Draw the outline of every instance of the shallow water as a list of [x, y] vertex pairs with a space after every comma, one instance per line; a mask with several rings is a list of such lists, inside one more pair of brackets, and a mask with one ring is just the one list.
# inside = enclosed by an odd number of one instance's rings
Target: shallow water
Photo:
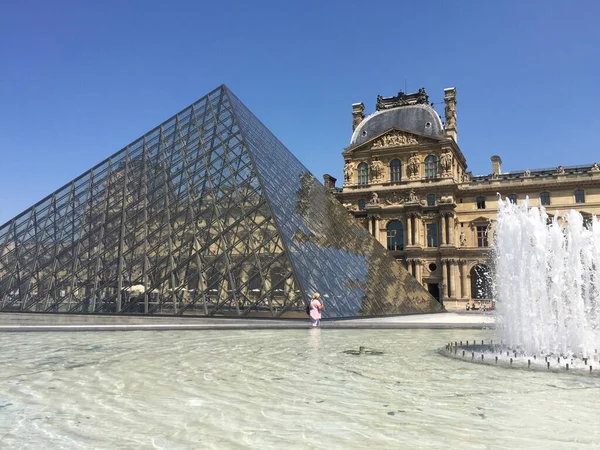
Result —
[[[537, 448], [598, 448], [600, 444], [600, 380], [592, 377], [505, 369], [461, 362], [441, 356], [436, 352], [449, 341], [493, 338], [490, 331], [454, 330], [280, 330], [0, 334], [2, 361], [0, 376], [0, 448], [46, 449], [189, 448], [248, 449], [291, 448], [423, 448], [492, 449]], [[343, 351], [360, 347], [382, 351], [383, 355], [348, 355]]]

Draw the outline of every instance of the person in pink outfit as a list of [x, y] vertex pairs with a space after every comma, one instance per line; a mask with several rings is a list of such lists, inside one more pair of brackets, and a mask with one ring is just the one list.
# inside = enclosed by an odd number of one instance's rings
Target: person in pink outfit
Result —
[[312, 327], [316, 327], [320, 326], [321, 314], [321, 309], [323, 308], [323, 304], [320, 300], [320, 294], [316, 292], [311, 300], [310, 307], [310, 316], [312, 320]]

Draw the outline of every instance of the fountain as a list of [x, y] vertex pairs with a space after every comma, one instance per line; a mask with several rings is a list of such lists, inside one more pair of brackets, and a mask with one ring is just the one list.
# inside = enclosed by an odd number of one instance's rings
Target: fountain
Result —
[[494, 241], [494, 297], [497, 305], [499, 342], [479, 345], [448, 344], [443, 353], [471, 361], [498, 365], [498, 357], [501, 364], [520, 367], [571, 370], [600, 371], [599, 349], [600, 345], [600, 223], [596, 217], [585, 218], [574, 209], [562, 215], [549, 216], [544, 207], [531, 207], [527, 199], [521, 206], [500, 198]]

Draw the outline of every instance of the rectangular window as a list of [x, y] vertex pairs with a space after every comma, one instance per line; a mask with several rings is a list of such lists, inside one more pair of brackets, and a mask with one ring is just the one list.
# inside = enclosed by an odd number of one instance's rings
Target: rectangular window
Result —
[[435, 206], [436, 202], [436, 198], [435, 194], [428, 194], [427, 197], [427, 206]]
[[390, 181], [393, 183], [402, 181], [402, 165], [400, 161], [396, 159], [391, 161], [390, 166]]
[[488, 247], [487, 227], [485, 226], [478, 226], [476, 227], [477, 231], [477, 237], [478, 247]]
[[517, 204], [517, 195], [515, 194], [510, 194], [509, 196], [508, 194], [508, 198], [512, 204]]
[[542, 192], [540, 195], [540, 199], [541, 205], [548, 206], [546, 205], [550, 205], [550, 193], [548, 192]]
[[585, 194], [583, 190], [576, 190], [575, 193], [575, 202], [578, 203], [585, 203]]
[[427, 235], [427, 247], [437, 247], [438, 245], [438, 233], [437, 224], [435, 223], [431, 223], [426, 225]]
[[484, 209], [486, 208], [485, 201], [485, 197], [484, 197], [481, 196], [476, 198], [477, 208], [478, 209]]
[[359, 200], [358, 201], [358, 209], [361, 211], [366, 209], [366, 201], [365, 199], [361, 199]]

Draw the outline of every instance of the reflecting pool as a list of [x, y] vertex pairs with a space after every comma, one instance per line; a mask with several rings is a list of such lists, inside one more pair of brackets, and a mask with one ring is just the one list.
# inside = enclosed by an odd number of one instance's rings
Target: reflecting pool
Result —
[[[491, 331], [455, 330], [331, 330], [325, 329], [279, 330], [65, 333], [0, 333], [3, 355], [0, 382], [0, 440], [3, 448], [37, 449], [42, 448], [169, 448], [267, 449], [296, 448], [453, 448], [468, 449], [561, 448], [596, 448], [600, 443], [600, 427], [597, 422], [600, 412], [600, 378], [509, 369], [471, 364], [443, 357], [436, 352], [449, 341], [494, 338]], [[357, 354], [343, 353], [355, 349]]]

